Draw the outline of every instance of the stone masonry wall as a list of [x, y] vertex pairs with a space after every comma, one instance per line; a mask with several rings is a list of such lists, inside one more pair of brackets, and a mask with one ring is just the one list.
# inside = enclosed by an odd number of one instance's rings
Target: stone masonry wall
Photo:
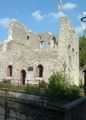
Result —
[[[68, 79], [70, 82], [71, 83], [78, 84], [79, 82], [79, 51], [78, 46], [79, 48], [78, 42], [78, 38], [72, 26], [71, 25], [70, 21], [67, 17], [64, 17], [60, 18], [60, 29], [59, 36], [55, 36], [50, 33], [44, 33], [40, 34], [32, 32], [29, 30], [24, 26], [17, 21], [13, 20], [9, 25], [9, 33], [8, 38], [4, 43], [0, 45], [0, 74], [1, 78], [3, 78], [7, 77], [7, 67], [10, 65], [12, 65], [12, 79], [14, 79], [14, 82], [21, 82], [17, 80], [21, 79], [20, 78], [20, 74], [21, 70], [25, 70], [26, 72], [26, 80], [31, 80], [31, 78], [34, 82], [36, 78], [35, 74], [36, 72], [36, 68], [38, 65], [42, 65], [43, 67], [43, 75], [42, 79], [43, 79], [48, 82], [48, 78], [53, 74], [53, 72], [59, 71], [65, 73], [63, 74], [67, 74]], [[45, 49], [42, 48], [42, 42], [45, 42]], [[33, 69], [32, 71], [28, 71], [28, 67], [32, 67]]]
[[[59, 66], [60, 61], [58, 61], [58, 52], [54, 50], [42, 50], [42, 48], [39, 52], [39, 49], [30, 49], [29, 51], [25, 50], [24, 52], [23, 50], [21, 51], [22, 53], [23, 54], [19, 53], [16, 49], [15, 53], [14, 51], [11, 51], [10, 53], [7, 51], [2, 52], [0, 55], [0, 62], [1, 68], [0, 66], [1, 70], [0, 68], [1, 73], [1, 77], [7, 77], [7, 69], [8, 65], [12, 65], [13, 69], [13, 76], [12, 74], [13, 79], [17, 80], [20, 79], [20, 73], [22, 69], [23, 71], [23, 68], [26, 72], [26, 79], [28, 80], [35, 79], [35, 73], [36, 67], [40, 64], [42, 65], [44, 69], [43, 70], [43, 79], [47, 81], [50, 76], [50, 74], [51, 76], [53, 72], [59, 71], [60, 67], [56, 67]], [[33, 71], [28, 71], [28, 67], [33, 67]]]
[[66, 17], [62, 17], [64, 18], [60, 18], [60, 28], [59, 39], [58, 46], [59, 44], [58, 51], [60, 52], [58, 52], [61, 59], [62, 59], [61, 63], [62, 63], [64, 70], [65, 68], [65, 73], [67, 73], [69, 77], [68, 78], [69, 81], [73, 84], [78, 84], [79, 82], [79, 43], [78, 38], [75, 32], [73, 27], [71, 25], [70, 20]]

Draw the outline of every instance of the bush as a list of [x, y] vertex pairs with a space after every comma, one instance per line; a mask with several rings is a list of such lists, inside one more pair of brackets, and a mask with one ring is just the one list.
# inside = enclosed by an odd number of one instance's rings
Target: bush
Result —
[[75, 99], [79, 97], [79, 88], [77, 86], [73, 86], [71, 85], [67, 82], [66, 81], [66, 77], [61, 73], [54, 73], [49, 79], [49, 84], [48, 82], [46, 89], [45, 87], [46, 91], [45, 89], [45, 95], [47, 99], [57, 101], [57, 100], [62, 101], [67, 100], [65, 101], [70, 100], [71, 100]]
[[39, 87], [42, 88], [46, 88], [47, 84], [45, 81], [41, 81], [39, 84]]
[[29, 94], [39, 94], [39, 90], [38, 86], [34, 85], [30, 85], [28, 84], [25, 88], [24, 92], [28, 93]]
[[82, 81], [84, 80], [80, 79], [79, 83], [79, 87], [82, 88], [84, 88], [84, 85]]

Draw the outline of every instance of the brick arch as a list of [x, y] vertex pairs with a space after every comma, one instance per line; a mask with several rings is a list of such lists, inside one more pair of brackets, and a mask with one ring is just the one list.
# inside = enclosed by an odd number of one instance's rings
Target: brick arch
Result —
[[26, 71], [24, 70], [25, 69], [21, 70], [20, 74], [21, 72], [20, 76], [21, 84], [24, 85], [25, 85], [26, 73]]
[[8, 65], [7, 70], [7, 77], [12, 77], [12, 69], [13, 69], [12, 65]]
[[56, 48], [58, 44], [56, 40], [56, 37], [53, 36], [51, 43], [51, 47], [54, 48]]
[[38, 77], [42, 78], [43, 76], [43, 67], [40, 63], [36, 68], [36, 77]]

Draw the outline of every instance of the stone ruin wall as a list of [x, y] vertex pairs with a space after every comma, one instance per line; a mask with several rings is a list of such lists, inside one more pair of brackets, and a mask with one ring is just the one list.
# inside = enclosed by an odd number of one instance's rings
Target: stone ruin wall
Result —
[[[35, 72], [36, 68], [40, 63], [43, 66], [44, 70], [43, 74], [43, 78], [44, 80], [48, 80], [48, 79], [53, 72], [59, 71], [60, 67], [56, 67], [59, 66], [58, 57], [58, 52], [57, 52], [54, 50], [40, 50], [39, 52], [39, 49], [31, 49], [33, 50], [26, 51], [22, 51], [21, 50], [22, 54], [16, 51], [14, 52], [15, 51], [10, 52], [10, 53], [6, 51], [7, 52], [3, 52], [0, 54], [1, 72], [1, 76], [5, 77], [7, 74], [7, 67], [8, 65], [12, 65], [13, 69], [13, 79], [19, 79], [20, 75], [20, 71], [23, 69], [25, 70], [27, 75], [26, 74], [26, 79], [30, 80], [33, 79], [31, 80], [35, 79]], [[33, 67], [33, 71], [28, 71], [28, 67]]]
[[68, 79], [71, 83], [78, 84], [79, 82], [79, 40], [77, 34], [76, 34], [74, 29], [71, 24], [69, 19], [66, 17], [63, 18], [65, 19], [60, 19], [60, 29], [59, 38], [58, 51], [60, 58], [62, 58], [61, 64], [62, 63], [64, 66], [64, 62], [66, 64], [65, 71], [68, 75], [69, 76]]
[[[10, 23], [9, 29], [9, 33], [8, 38], [4, 43], [0, 45], [1, 50], [0, 54], [1, 76], [5, 77], [6, 75], [6, 69], [8, 65], [12, 65], [13, 67], [13, 76], [11, 76], [15, 79], [19, 79], [20, 75], [20, 72], [23, 68], [26, 72], [26, 79], [34, 79], [35, 77], [35, 69], [39, 64], [43, 65], [44, 70], [43, 73], [43, 78], [44, 80], [48, 80], [48, 79], [53, 72], [60, 71], [64, 73], [67, 73], [68, 79], [72, 83], [78, 84], [79, 80], [79, 57], [78, 42], [78, 38], [73, 28], [70, 23], [69, 19], [65, 17], [61, 18], [61, 19], [59, 36], [54, 36], [50, 33], [43, 33], [40, 35], [37, 33], [31, 31], [18, 22], [14, 20]], [[46, 42], [46, 47], [44, 50], [41, 45], [41, 44], [43, 41]], [[28, 71], [28, 67], [33, 67], [33, 71]], [[64, 63], [66, 64], [65, 69], [64, 67]], [[70, 45], [70, 49], [69, 47]], [[70, 59], [71, 57], [71, 61]]]

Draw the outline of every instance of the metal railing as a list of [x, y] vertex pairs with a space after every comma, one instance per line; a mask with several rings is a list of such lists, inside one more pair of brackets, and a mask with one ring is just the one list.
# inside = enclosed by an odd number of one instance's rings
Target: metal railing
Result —
[[0, 96], [0, 118], [1, 116], [0, 120], [2, 117], [2, 120], [12, 120], [10, 119], [15, 120], [86, 120], [86, 97], [83, 97], [74, 101], [64, 105], [60, 105], [56, 103], [49, 102], [43, 99], [42, 99], [38, 101], [37, 101], [33, 99], [33, 100], [16, 99], [13, 97], [8, 97], [9, 92], [5, 91], [5, 95]]

